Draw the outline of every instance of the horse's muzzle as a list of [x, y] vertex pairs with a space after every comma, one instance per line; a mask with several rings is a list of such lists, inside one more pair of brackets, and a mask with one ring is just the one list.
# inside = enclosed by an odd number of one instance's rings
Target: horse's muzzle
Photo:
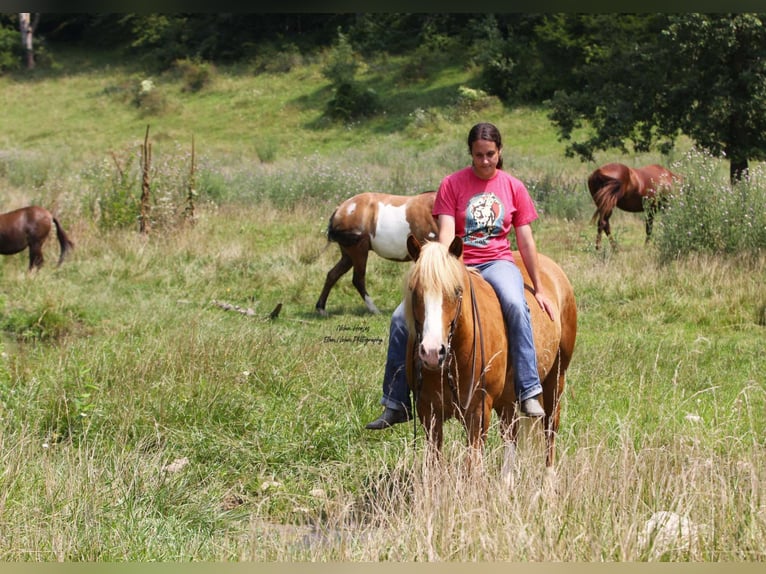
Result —
[[425, 345], [421, 344], [419, 347], [419, 355], [423, 368], [430, 370], [439, 370], [442, 366], [446, 357], [447, 353], [446, 345], [442, 344], [435, 348], [431, 348], [427, 349]]

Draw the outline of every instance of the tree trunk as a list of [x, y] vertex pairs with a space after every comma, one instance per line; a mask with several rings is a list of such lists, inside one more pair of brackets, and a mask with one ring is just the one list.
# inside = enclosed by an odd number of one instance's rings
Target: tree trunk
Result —
[[732, 157], [730, 161], [730, 183], [733, 185], [749, 178], [749, 167], [747, 158], [739, 159]]
[[22, 45], [24, 52], [25, 61], [27, 69], [33, 69], [35, 65], [33, 43], [33, 39], [35, 24], [31, 20], [31, 13], [19, 13], [19, 22]]

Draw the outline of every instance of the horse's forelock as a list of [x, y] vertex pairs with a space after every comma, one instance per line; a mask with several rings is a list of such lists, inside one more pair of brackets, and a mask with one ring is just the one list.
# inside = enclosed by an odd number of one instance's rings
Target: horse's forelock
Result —
[[424, 296], [431, 293], [440, 292], [449, 301], [454, 300], [463, 282], [463, 263], [449, 254], [447, 247], [438, 242], [427, 242], [422, 248], [418, 259], [412, 267], [408, 278], [408, 287], [409, 291], [420, 290]]

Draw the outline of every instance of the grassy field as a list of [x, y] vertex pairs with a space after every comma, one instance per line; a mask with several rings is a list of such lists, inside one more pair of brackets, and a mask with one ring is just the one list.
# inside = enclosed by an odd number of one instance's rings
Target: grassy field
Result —
[[[59, 247], [50, 241], [43, 270], [28, 275], [25, 254], [0, 258], [0, 559], [6, 561], [695, 561], [763, 561], [766, 557], [766, 358], [766, 259], [699, 255], [661, 264], [653, 245], [644, 246], [642, 218], [618, 212], [611, 221], [622, 249], [597, 253], [585, 178], [593, 166], [566, 159], [542, 109], [509, 110], [490, 100], [482, 109], [460, 110], [454, 104], [458, 87], [471, 82], [470, 70], [449, 70], [406, 87], [397, 78], [395, 60], [368, 69], [365, 76], [387, 95], [388, 114], [368, 122], [340, 126], [322, 119], [322, 105], [331, 95], [315, 61], [278, 76], [254, 76], [246, 69], [220, 70], [205, 91], [190, 95], [172, 75], [152, 79], [164, 105], [147, 114], [128, 97], [146, 75], [128, 66], [89, 61], [87, 55], [74, 54], [54, 73], [41, 71], [33, 78], [0, 78], [5, 130], [0, 136], [0, 194], [7, 209], [38, 201], [58, 212], [77, 249], [61, 268], [53, 267]], [[456, 422], [448, 425], [447, 465], [434, 471], [423, 461], [423, 432], [408, 424], [377, 434], [363, 428], [378, 414], [389, 315], [399, 301], [405, 265], [370, 258], [367, 287], [383, 314], [370, 316], [346, 276], [330, 294], [327, 319], [312, 312], [326, 274], [339, 256], [322, 232], [337, 201], [365, 189], [405, 193], [434, 188], [445, 173], [466, 163], [464, 134], [480, 118], [496, 122], [506, 138], [508, 167], [529, 184], [543, 216], [534, 226], [538, 248], [559, 262], [575, 287], [579, 312], [578, 340], [564, 399], [555, 481], [546, 480], [537, 429], [523, 426], [514, 490], [503, 489], [498, 476], [502, 446], [493, 425], [487, 445], [487, 475], [469, 480], [459, 472], [464, 436]], [[181, 208], [193, 136], [198, 157], [196, 225], [185, 225], [169, 215], [144, 237], [132, 226], [104, 227], [102, 218], [125, 186], [139, 196], [138, 159], [147, 124], [150, 128], [158, 213]], [[366, 334], [362, 342], [335, 341], [350, 330]], [[645, 156], [612, 158], [638, 164], [661, 159]], [[283, 310], [275, 321], [267, 317], [279, 302]]]

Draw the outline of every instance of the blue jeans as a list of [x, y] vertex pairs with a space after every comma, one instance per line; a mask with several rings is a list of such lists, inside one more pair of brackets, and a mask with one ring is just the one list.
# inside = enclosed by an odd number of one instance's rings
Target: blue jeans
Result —
[[[480, 265], [475, 267], [487, 282], [491, 284], [499, 299], [505, 322], [508, 336], [510, 357], [514, 371], [514, 381], [517, 400], [522, 401], [540, 394], [542, 389], [539, 379], [529, 308], [525, 300], [523, 279], [517, 266], [509, 261], [499, 260]], [[389, 341], [386, 364], [384, 373], [382, 405], [389, 408], [411, 412], [411, 401], [405, 368], [408, 334], [404, 313], [404, 304], [400, 303], [392, 315], [389, 332]]]

